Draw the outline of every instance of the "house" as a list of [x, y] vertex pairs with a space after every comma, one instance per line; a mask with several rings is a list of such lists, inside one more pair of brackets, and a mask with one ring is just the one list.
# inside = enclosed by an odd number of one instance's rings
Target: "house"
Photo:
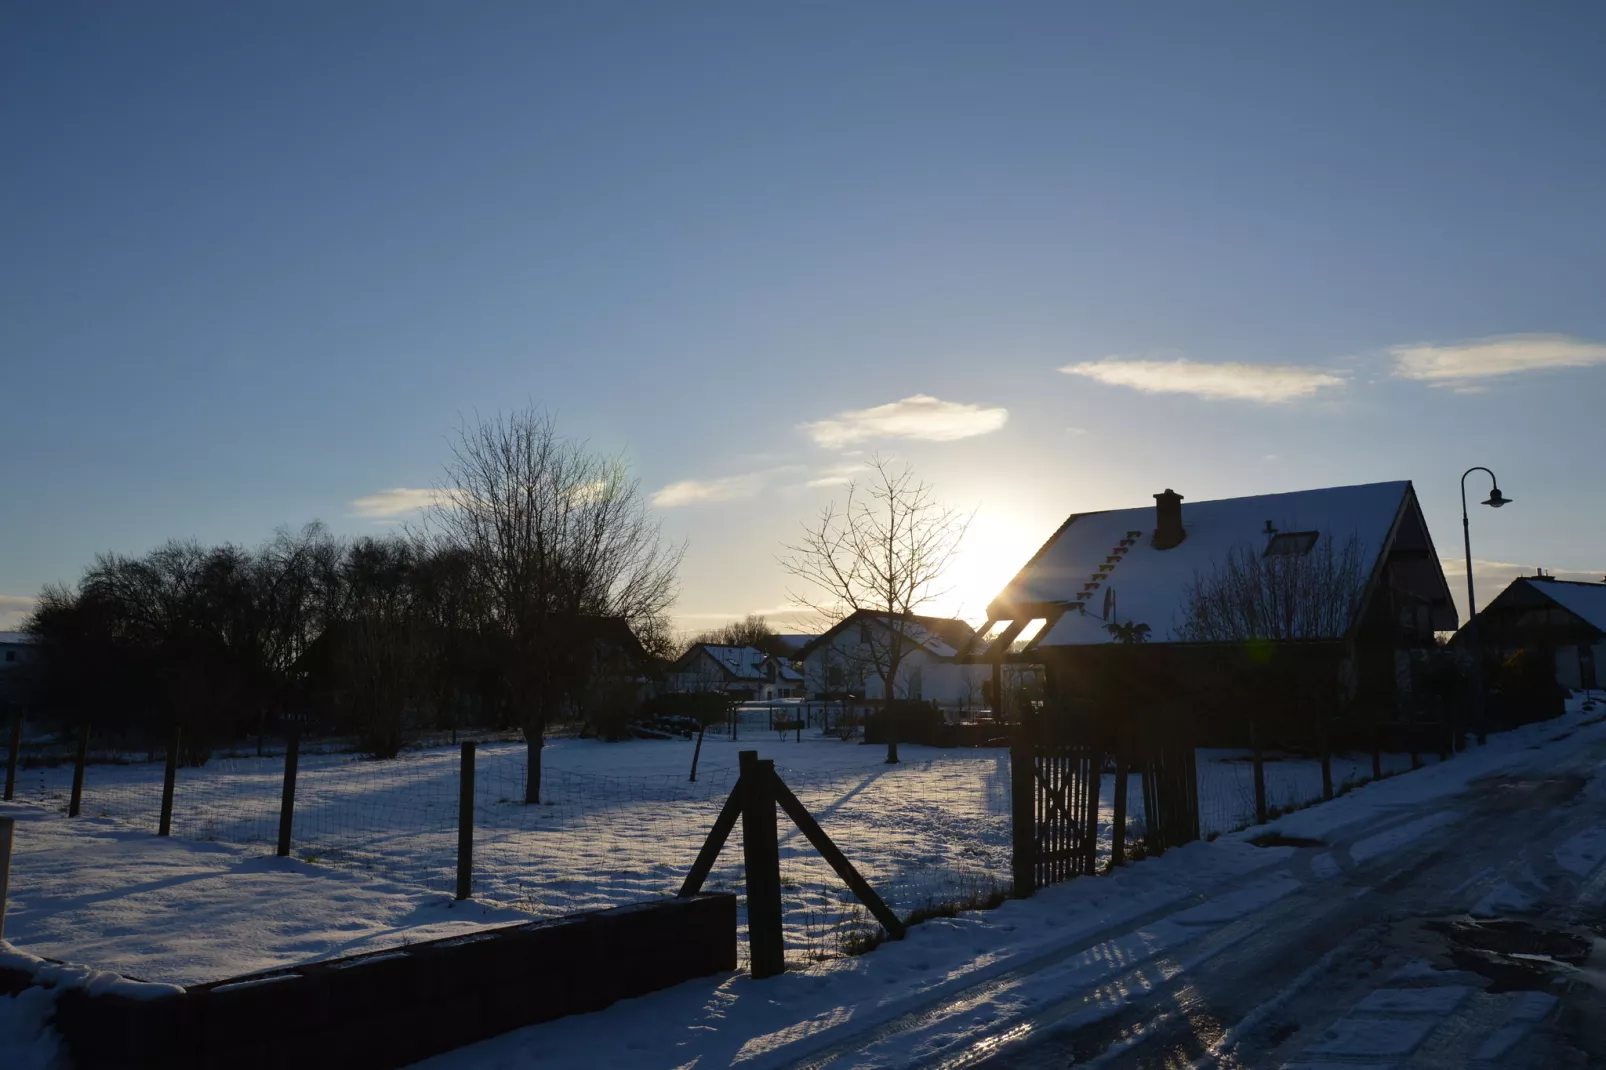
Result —
[[667, 669], [671, 689], [683, 693], [723, 692], [745, 700], [767, 700], [803, 697], [803, 675], [785, 661], [771, 656], [751, 646], [736, 646], [697, 642]]
[[22, 668], [31, 662], [35, 654], [35, 637], [31, 633], [12, 631], [0, 631], [0, 717], [7, 716], [10, 709], [22, 703]]
[[[1095, 703], [1094, 685], [1121, 639], [1141, 641], [1139, 663], [1196, 717], [1207, 734], [1242, 737], [1247, 714], [1243, 709], [1211, 709], [1201, 683], [1231, 655], [1252, 650], [1260, 660], [1275, 659], [1302, 695], [1339, 690], [1371, 712], [1390, 716], [1406, 704], [1417, 674], [1412, 669], [1435, 644], [1435, 633], [1454, 630], [1457, 614], [1412, 483], [1399, 481], [1188, 503], [1169, 487], [1148, 507], [1084, 513], [1069, 517], [989, 606], [989, 620], [965, 657], [982, 662], [1026, 661], [1042, 665], [1050, 697]], [[1198, 596], [1229, 589], [1217, 577], [1269, 576], [1282, 586], [1276, 612], [1266, 615], [1258, 605], [1219, 605]], [[1263, 716], [1290, 716], [1293, 698]]]
[[990, 676], [985, 667], [960, 661], [960, 653], [973, 642], [975, 631], [963, 620], [910, 614], [899, 616], [862, 610], [852, 613], [804, 646], [799, 657], [808, 696], [820, 698], [835, 698], [850, 695], [877, 701], [886, 698], [884, 682], [877, 670], [895, 641], [902, 644], [903, 652], [893, 690], [893, 698], [935, 702], [948, 710], [987, 706], [985, 691]]
[[[1580, 582], [1559, 580], [1542, 572], [1516, 579], [1477, 614], [1477, 639], [1486, 656], [1505, 663], [1521, 652], [1533, 652], [1543, 657], [1553, 668], [1555, 682], [1570, 690], [1587, 690], [1606, 687], [1606, 582]], [[1469, 629], [1463, 629], [1456, 641], [1465, 642]]]

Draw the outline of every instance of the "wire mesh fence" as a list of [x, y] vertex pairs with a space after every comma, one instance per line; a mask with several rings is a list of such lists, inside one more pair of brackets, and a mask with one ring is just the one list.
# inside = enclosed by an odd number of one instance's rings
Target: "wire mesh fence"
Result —
[[[761, 746], [776, 759], [776, 773], [897, 916], [910, 921], [998, 904], [1012, 891], [1011, 753], [1006, 749], [914, 750], [917, 760], [881, 765], [878, 750], [841, 742], [832, 730], [852, 715], [838, 706], [790, 724], [783, 739], [776, 708], [742, 710], [734, 742], [711, 733], [697, 781], [686, 779], [692, 745], [645, 741], [598, 755], [622, 755], [617, 775], [544, 765], [538, 802], [527, 802], [528, 750], [521, 742], [486, 741], [474, 755], [472, 896], [546, 917], [640, 901], [677, 892], [739, 776], [730, 759], [738, 747]], [[458, 749], [441, 746], [379, 761], [309, 749], [299, 755], [290, 852], [304, 862], [359, 867], [399, 883], [452, 895], [458, 886], [461, 763]], [[220, 758], [177, 770], [170, 833], [179, 839], [249, 845], [272, 851], [278, 842], [286, 760], [284, 754]], [[785, 943], [795, 963], [822, 961], [866, 949], [885, 934], [805, 836], [782, 813], [779, 846]], [[162, 808], [164, 762], [144, 753], [97, 752], [84, 777], [81, 813], [155, 832]], [[1253, 825], [1257, 812], [1252, 753], [1246, 750], [1197, 751], [1200, 834], [1209, 836]], [[1319, 758], [1272, 751], [1263, 755], [1266, 807], [1271, 816], [1323, 800], [1326, 794]], [[71, 761], [18, 769], [16, 799], [66, 812], [74, 769]], [[1112, 757], [1099, 778], [1096, 871], [1104, 870], [1115, 852], [1117, 774]], [[1142, 778], [1129, 770], [1122, 828], [1126, 859], [1142, 858], [1146, 822]], [[739, 827], [704, 887], [746, 894]], [[1342, 754], [1331, 759], [1333, 795], [1373, 778], [1372, 754]], [[1383, 775], [1408, 771], [1417, 756], [1389, 752], [1378, 756]]]

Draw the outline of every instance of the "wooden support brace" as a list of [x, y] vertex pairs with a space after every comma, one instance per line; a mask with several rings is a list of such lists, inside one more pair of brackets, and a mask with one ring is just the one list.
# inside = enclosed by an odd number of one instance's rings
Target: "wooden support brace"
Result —
[[815, 819], [779, 777], [774, 776], [772, 787], [777, 802], [863, 905], [867, 908], [893, 939], [902, 939], [906, 932], [904, 924], [884, 902], [824, 831]]
[[678, 893], [679, 897], [690, 897], [699, 893], [704, 883], [743, 810], [744, 790], [743, 781], [739, 779], [726, 801], [692, 868]]

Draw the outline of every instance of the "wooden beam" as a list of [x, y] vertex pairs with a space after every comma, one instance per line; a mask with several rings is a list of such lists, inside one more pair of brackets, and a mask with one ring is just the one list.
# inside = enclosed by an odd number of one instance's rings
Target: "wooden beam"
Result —
[[907, 931], [904, 924], [884, 902], [824, 831], [815, 819], [778, 776], [774, 776], [772, 786], [776, 800], [805, 836], [859, 900], [873, 915], [893, 939], [902, 939]]
[[743, 782], [739, 779], [727, 799], [678, 894], [682, 898], [698, 894], [742, 812]]

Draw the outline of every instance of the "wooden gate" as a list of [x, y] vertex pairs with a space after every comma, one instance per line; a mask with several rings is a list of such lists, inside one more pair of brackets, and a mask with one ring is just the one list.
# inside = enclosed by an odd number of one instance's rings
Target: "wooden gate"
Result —
[[1013, 846], [1012, 869], [1016, 896], [1025, 896], [1046, 885], [1097, 872], [1100, 787], [1107, 762], [1116, 775], [1116, 796], [1112, 800], [1114, 836], [1125, 842], [1127, 770], [1135, 771], [1142, 779], [1145, 850], [1152, 854], [1199, 839], [1199, 804], [1193, 735], [1181, 720], [1156, 713], [1127, 720], [1117, 742], [1094, 730], [1087, 720], [1056, 711], [1028, 717], [1014, 738], [1011, 750]]
[[1085, 736], [1071, 718], [1036, 715], [1020, 726], [1012, 747], [1013, 877], [1016, 895], [1027, 895], [1037, 888], [1096, 871], [1100, 785], [1106, 752]]

